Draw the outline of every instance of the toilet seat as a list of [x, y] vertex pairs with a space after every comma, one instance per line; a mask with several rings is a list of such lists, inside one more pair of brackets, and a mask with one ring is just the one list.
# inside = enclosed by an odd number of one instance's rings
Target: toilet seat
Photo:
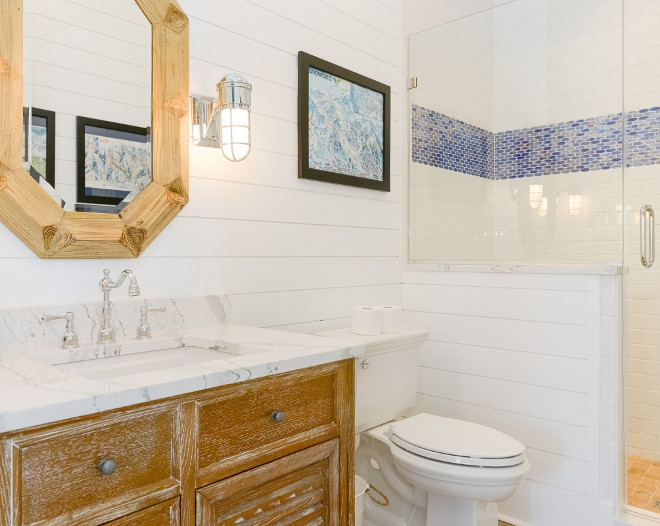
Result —
[[525, 462], [524, 445], [511, 437], [494, 429], [474, 423], [423, 413], [395, 422], [389, 425], [390, 441], [405, 450], [428, 459], [454, 464], [483, 467], [511, 467]]

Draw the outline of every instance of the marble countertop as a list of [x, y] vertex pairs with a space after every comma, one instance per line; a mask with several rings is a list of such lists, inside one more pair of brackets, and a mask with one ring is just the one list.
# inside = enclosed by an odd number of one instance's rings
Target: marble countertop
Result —
[[[0, 433], [85, 415], [270, 375], [360, 356], [364, 353], [364, 346], [359, 343], [303, 334], [235, 325], [219, 325], [192, 329], [183, 329], [173, 333], [159, 336], [145, 342], [128, 339], [109, 345], [91, 345], [72, 351], [49, 347], [0, 351]], [[210, 350], [218, 353], [211, 358], [175, 365], [164, 364], [163, 368], [126, 373], [119, 370], [95, 377], [78, 372], [76, 360], [100, 360], [115, 356], [125, 356], [155, 349], [178, 349], [196, 347], [208, 355]]]

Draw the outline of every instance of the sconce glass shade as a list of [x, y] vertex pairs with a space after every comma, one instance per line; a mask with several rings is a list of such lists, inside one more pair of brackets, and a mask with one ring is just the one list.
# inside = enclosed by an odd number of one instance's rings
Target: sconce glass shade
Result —
[[543, 185], [534, 184], [529, 186], [529, 206], [534, 209], [538, 209], [542, 205], [543, 193]]
[[578, 215], [582, 213], [583, 205], [583, 196], [580, 194], [576, 194], [572, 195], [569, 195], [568, 208], [569, 213], [573, 215]]
[[239, 161], [245, 158], [250, 152], [250, 114], [248, 110], [230, 108], [221, 110], [221, 148], [226, 158], [232, 161]]
[[220, 108], [220, 136], [221, 148], [226, 158], [232, 161], [240, 161], [246, 158], [250, 152], [251, 148], [250, 115], [252, 85], [243, 77], [237, 74], [229, 74], [222, 79], [218, 85]]

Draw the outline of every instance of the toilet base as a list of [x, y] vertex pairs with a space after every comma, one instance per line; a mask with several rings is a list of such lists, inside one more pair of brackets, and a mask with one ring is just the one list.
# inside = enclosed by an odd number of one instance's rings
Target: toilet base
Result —
[[429, 493], [427, 508], [426, 526], [498, 526], [498, 520], [497, 503], [493, 502], [478, 501], [473, 499], [450, 497], [438, 494]]

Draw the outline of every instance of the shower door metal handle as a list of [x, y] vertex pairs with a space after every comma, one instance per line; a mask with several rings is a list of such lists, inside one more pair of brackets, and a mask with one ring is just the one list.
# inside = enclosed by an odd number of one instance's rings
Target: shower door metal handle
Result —
[[[654, 210], [652, 206], [647, 204], [642, 206], [640, 210], [640, 257], [642, 265], [647, 268], [652, 267], [655, 259], [655, 229]], [[648, 225], [648, 244], [647, 241], [647, 223]]]

